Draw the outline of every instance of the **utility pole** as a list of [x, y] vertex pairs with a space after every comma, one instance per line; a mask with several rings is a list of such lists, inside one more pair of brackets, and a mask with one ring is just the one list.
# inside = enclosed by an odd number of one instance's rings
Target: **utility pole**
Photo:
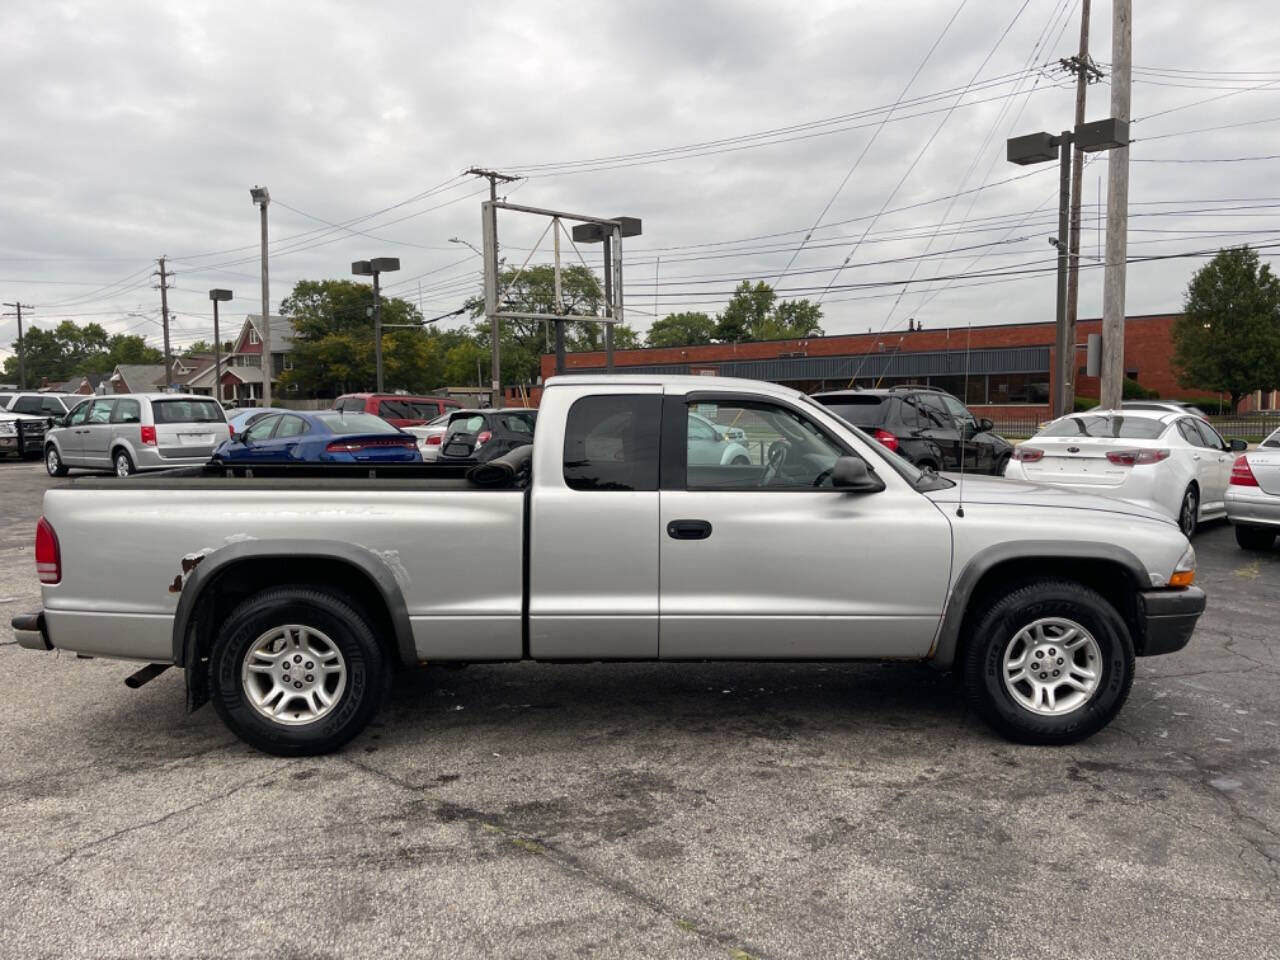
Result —
[[[552, 228], [554, 235], [554, 312], [558, 315], [563, 314], [560, 234], [562, 227], [559, 217], [554, 217]], [[555, 327], [555, 371], [558, 376], [565, 372], [565, 352], [564, 321], [558, 319], [554, 321]]]
[[[1065, 412], [1070, 412], [1074, 407], [1076, 372], [1078, 365], [1075, 351], [1078, 310], [1082, 178], [1084, 163], [1084, 151], [1077, 145], [1073, 151], [1070, 220], [1069, 224], [1068, 283], [1066, 298], [1066, 341], [1069, 349], [1059, 366], [1059, 381], [1063, 384]], [[1076, 75], [1077, 80], [1074, 123], [1077, 128], [1084, 123], [1087, 86], [1102, 79], [1102, 73], [1090, 59], [1088, 50], [1090, 26], [1091, 0], [1082, 0], [1079, 52], [1077, 56], [1060, 60], [1061, 68]]]
[[[1126, 281], [1129, 166], [1129, 150], [1127, 144], [1112, 151], [1108, 171], [1107, 229], [1104, 275], [1101, 392], [1101, 407], [1111, 409], [1119, 407], [1122, 400], [1124, 364], [1125, 289]], [[1128, 125], [1131, 110], [1132, 0], [1113, 0], [1111, 99], [1111, 115]]]
[[495, 409], [502, 407], [500, 364], [500, 325], [497, 315], [497, 288], [499, 281], [499, 255], [496, 220], [497, 214], [495, 205], [497, 201], [496, 182], [514, 182], [521, 178], [473, 167], [465, 173], [487, 179], [490, 187], [490, 203], [482, 205], [482, 226], [485, 240], [484, 247], [486, 275], [491, 273], [492, 281], [486, 283], [486, 311], [490, 320], [491, 350], [491, 377], [492, 405]]
[[161, 294], [165, 381], [166, 391], [171, 391], [173, 387], [173, 363], [171, 351], [169, 317], [167, 302], [168, 281], [172, 275], [167, 272], [166, 267], [167, 256], [163, 256], [158, 259], [159, 268], [156, 274], [159, 278], [159, 289]]
[[19, 302], [3, 303], [4, 306], [13, 308], [14, 312], [5, 316], [16, 316], [17, 320], [18, 334], [19, 386], [20, 390], [26, 390], [25, 373], [25, 360], [24, 339], [22, 320], [22, 309], [33, 310], [33, 306], [23, 304]]
[[261, 293], [262, 309], [260, 334], [263, 378], [263, 390], [262, 399], [264, 407], [270, 407], [272, 403], [271, 381], [274, 374], [271, 348], [269, 301], [268, 250], [268, 207], [270, 200], [268, 188], [256, 186], [250, 189], [252, 202], [260, 208], [261, 256]]

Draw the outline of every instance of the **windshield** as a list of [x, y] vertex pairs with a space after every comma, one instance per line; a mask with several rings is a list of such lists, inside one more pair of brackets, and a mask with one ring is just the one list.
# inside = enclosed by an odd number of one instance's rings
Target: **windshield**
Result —
[[1273, 432], [1262, 442], [1261, 446], [1269, 448], [1280, 448], [1280, 429]]
[[860, 435], [870, 449], [896, 472], [919, 490], [933, 490], [953, 486], [953, 482], [939, 476], [931, 471], [926, 473], [895, 452], [891, 451], [855, 424], [851, 423], [834, 409], [809, 396], [802, 396], [801, 400], [830, 414], [834, 415]]
[[1051, 424], [1036, 436], [1047, 437], [1079, 437], [1137, 439], [1156, 439], [1164, 433], [1168, 425], [1161, 421], [1152, 418], [1128, 417], [1121, 415], [1086, 415], [1065, 417]]
[[314, 415], [322, 424], [336, 434], [349, 434], [356, 433], [367, 434], [400, 433], [399, 429], [377, 416], [361, 412], [325, 411]]
[[881, 395], [867, 395], [863, 396], [845, 396], [817, 397], [813, 399], [847, 422], [857, 427], [880, 426], [885, 422], [889, 397]]
[[214, 400], [190, 399], [176, 399], [172, 400], [152, 400], [153, 419], [156, 424], [192, 423], [225, 423], [225, 416], [220, 406]]

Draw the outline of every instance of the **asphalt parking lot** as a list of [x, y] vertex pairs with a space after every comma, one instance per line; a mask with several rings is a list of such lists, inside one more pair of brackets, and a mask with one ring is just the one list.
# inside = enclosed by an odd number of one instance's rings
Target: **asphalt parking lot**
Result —
[[51, 484], [40, 463], [0, 462], [0, 872], [0, 956], [36, 956], [861, 957], [1280, 957], [1280, 552], [1244, 554], [1226, 524], [1211, 524], [1195, 540], [1210, 607], [1187, 651], [1140, 662], [1132, 696], [1118, 720], [1091, 741], [1068, 748], [1020, 748], [998, 738], [967, 711], [948, 678], [917, 665], [504, 665], [406, 674], [374, 726], [338, 756], [287, 761], [253, 752], [225, 730], [210, 708], [185, 714], [182, 675], [172, 670], [138, 692], [123, 686], [130, 665], [18, 649], [8, 619], [40, 602], [30, 546], [42, 492]]

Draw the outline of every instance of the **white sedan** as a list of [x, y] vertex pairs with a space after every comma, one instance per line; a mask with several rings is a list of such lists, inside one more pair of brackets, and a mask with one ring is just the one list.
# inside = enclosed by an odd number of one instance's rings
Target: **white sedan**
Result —
[[405, 427], [401, 429], [414, 435], [417, 439], [417, 445], [423, 462], [432, 462], [438, 460], [444, 435], [446, 433], [453, 410], [449, 411], [423, 425]]
[[1226, 511], [1228, 518], [1235, 527], [1236, 539], [1241, 548], [1251, 550], [1269, 550], [1280, 530], [1280, 428], [1265, 439], [1259, 448], [1237, 458], [1234, 463], [1226, 496]]
[[1066, 416], [1055, 420], [1015, 450], [1004, 476], [1039, 483], [1065, 486], [1130, 501], [1162, 512], [1175, 520], [1189, 538], [1200, 521], [1226, 515], [1225, 497], [1236, 452], [1246, 449], [1243, 440], [1225, 441], [1210, 424], [1198, 417], [1170, 411], [1125, 409], [1121, 410], [1098, 410]]

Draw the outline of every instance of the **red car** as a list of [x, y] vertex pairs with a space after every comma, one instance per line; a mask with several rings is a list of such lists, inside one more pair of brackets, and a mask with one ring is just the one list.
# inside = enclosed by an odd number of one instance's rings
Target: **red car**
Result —
[[454, 399], [434, 396], [417, 396], [393, 394], [355, 393], [343, 395], [335, 400], [333, 409], [344, 412], [364, 412], [378, 416], [392, 425], [401, 428], [422, 425], [446, 413], [462, 408], [462, 404]]

